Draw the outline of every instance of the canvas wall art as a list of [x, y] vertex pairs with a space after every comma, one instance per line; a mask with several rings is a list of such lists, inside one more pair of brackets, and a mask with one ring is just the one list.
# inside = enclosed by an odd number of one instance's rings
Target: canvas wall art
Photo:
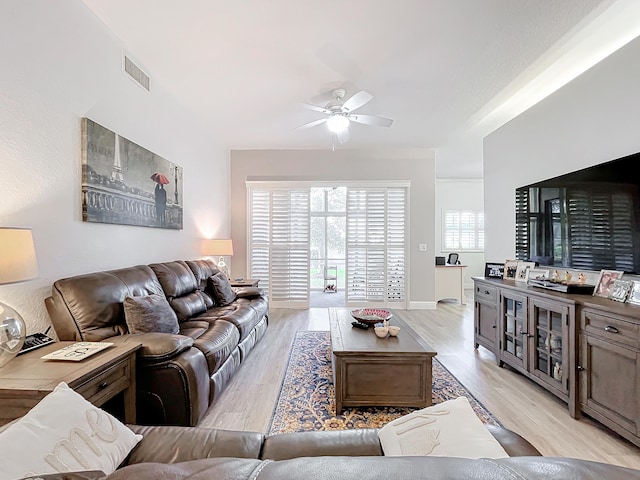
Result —
[[181, 167], [146, 149], [87, 118], [82, 118], [82, 194], [83, 220], [89, 222], [130, 225], [171, 229], [183, 229], [183, 171]]

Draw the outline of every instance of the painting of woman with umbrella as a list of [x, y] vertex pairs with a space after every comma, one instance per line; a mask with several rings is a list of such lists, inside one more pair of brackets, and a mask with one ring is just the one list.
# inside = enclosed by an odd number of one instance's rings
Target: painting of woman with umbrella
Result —
[[82, 187], [82, 211], [83, 221], [170, 229], [183, 229], [183, 173], [181, 167], [123, 137], [87, 118], [82, 118], [82, 160], [83, 164]]
[[156, 220], [160, 226], [164, 226], [166, 222], [166, 206], [167, 194], [164, 185], [170, 184], [168, 179], [163, 173], [155, 172], [150, 178], [156, 183], [154, 192], [155, 196]]

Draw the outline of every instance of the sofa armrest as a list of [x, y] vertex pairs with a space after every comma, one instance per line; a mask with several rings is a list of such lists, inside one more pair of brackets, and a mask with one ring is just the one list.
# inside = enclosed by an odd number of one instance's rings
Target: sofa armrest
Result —
[[127, 425], [133, 432], [143, 436], [142, 440], [138, 443], [127, 459], [125, 464], [132, 464], [149, 462], [166, 463], [175, 463], [214, 457], [259, 458], [264, 437], [261, 433], [213, 429], [201, 427], [153, 426]]
[[236, 287], [235, 290], [236, 294], [236, 298], [250, 298], [264, 296], [265, 294], [264, 289], [257, 287]]
[[518, 434], [505, 428], [491, 425], [485, 425], [486, 427], [496, 440], [500, 443], [502, 447], [510, 457], [525, 456], [542, 456], [542, 454], [528, 441]]
[[377, 429], [357, 429], [353, 430], [306, 432], [301, 432], [266, 436], [260, 458], [265, 459], [280, 460], [310, 456], [379, 456], [384, 455], [379, 441]]
[[182, 352], [192, 347], [194, 342], [192, 338], [182, 335], [177, 335], [166, 333], [145, 333], [141, 334], [128, 334], [109, 337], [106, 341], [117, 343], [127, 343], [132, 342], [141, 344], [142, 346], [138, 354], [138, 358], [145, 363], [151, 363], [162, 362], [174, 358]]

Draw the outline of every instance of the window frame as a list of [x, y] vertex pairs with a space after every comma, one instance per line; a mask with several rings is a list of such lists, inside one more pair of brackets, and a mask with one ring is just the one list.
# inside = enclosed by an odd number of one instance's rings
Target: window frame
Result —
[[[482, 253], [485, 251], [484, 246], [479, 248], [478, 244], [480, 236], [481, 235], [484, 241], [485, 228], [484, 230], [484, 210], [462, 209], [442, 209], [441, 228], [441, 251], [449, 253], [454, 252], [458, 253], [459, 252]], [[456, 213], [460, 215], [469, 213], [473, 214], [475, 226], [473, 230], [474, 244], [474, 248], [465, 248], [460, 245], [460, 240], [457, 247], [451, 247], [447, 245], [447, 234], [453, 228], [447, 228], [447, 216], [452, 213]], [[458, 233], [458, 238], [461, 238], [461, 233], [469, 231], [467, 229], [463, 229], [460, 224], [456, 229]], [[478, 217], [482, 216], [482, 228], [479, 227]]]

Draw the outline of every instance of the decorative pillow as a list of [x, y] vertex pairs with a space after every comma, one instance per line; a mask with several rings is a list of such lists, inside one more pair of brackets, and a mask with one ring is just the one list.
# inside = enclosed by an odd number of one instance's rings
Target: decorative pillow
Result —
[[14, 479], [38, 475], [77, 471], [99, 470], [111, 475], [143, 437], [136, 434], [110, 414], [94, 406], [62, 382], [24, 416], [0, 434], [0, 451], [5, 461], [0, 462], [0, 479]]
[[501, 458], [509, 456], [497, 440], [492, 436], [470, 406], [467, 398], [462, 396], [424, 409], [413, 412], [389, 423], [379, 430], [379, 437], [385, 456], [398, 456], [402, 455], [417, 456], [439, 456], [473, 458]]
[[215, 299], [217, 305], [224, 306], [233, 302], [236, 298], [236, 294], [225, 274], [220, 272], [207, 278], [207, 290]]
[[134, 296], [127, 296], [124, 301], [124, 307], [125, 319], [130, 333], [144, 333], [153, 332], [177, 334], [179, 330], [178, 320], [175, 312], [163, 295]]

